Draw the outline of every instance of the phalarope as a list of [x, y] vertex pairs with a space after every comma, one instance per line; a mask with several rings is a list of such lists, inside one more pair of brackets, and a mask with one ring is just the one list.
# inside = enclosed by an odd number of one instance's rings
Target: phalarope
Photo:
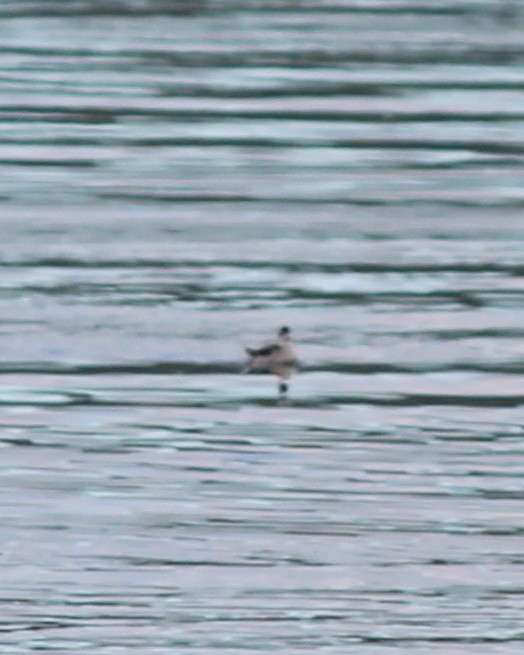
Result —
[[298, 368], [298, 363], [290, 336], [291, 330], [285, 326], [279, 329], [277, 342], [257, 348], [245, 348], [246, 352], [250, 358], [245, 367], [244, 373], [258, 372], [263, 373], [270, 373], [278, 376], [278, 386], [279, 396], [281, 400], [285, 400], [288, 389], [288, 381], [292, 374], [296, 372]]

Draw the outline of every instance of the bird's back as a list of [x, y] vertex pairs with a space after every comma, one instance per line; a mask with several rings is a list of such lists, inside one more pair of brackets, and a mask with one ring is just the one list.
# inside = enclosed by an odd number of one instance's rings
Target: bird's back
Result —
[[263, 372], [272, 373], [281, 377], [287, 378], [297, 370], [297, 361], [293, 346], [289, 339], [282, 339], [277, 343], [272, 344], [258, 348], [246, 348], [246, 351], [250, 358], [246, 367], [246, 372]]

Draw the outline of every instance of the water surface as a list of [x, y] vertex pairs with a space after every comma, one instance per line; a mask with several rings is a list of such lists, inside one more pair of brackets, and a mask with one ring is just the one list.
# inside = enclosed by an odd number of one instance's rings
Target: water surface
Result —
[[[524, 238], [522, 177], [524, 121], [523, 7], [511, 0], [358, 2], [200, 2], [12, 0], [0, 6], [0, 239], [0, 378], [2, 642], [9, 653], [253, 653], [508, 655], [521, 653], [523, 612]], [[303, 367], [291, 384], [289, 405], [279, 406], [271, 377], [241, 375], [244, 346], [264, 343], [283, 323], [292, 326]]]

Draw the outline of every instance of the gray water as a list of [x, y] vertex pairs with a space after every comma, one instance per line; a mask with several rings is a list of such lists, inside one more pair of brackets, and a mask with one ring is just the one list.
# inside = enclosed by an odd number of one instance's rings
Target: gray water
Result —
[[[512, 655], [522, 652], [524, 637], [524, 190], [524, 4], [516, 0], [329, 0], [293, 1], [11, 0], [0, 4], [0, 604], [1, 653], [136, 654], [206, 653]], [[279, 406], [272, 377], [241, 375], [244, 346], [264, 343], [283, 324], [291, 325], [303, 367], [290, 385], [289, 404]]]

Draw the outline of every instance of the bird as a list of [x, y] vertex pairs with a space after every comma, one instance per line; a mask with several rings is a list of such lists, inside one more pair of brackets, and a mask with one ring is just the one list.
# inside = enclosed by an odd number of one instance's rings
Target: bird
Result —
[[269, 373], [278, 376], [278, 391], [280, 400], [285, 401], [287, 397], [288, 387], [288, 380], [298, 369], [298, 362], [291, 339], [291, 331], [289, 327], [283, 326], [278, 331], [278, 341], [274, 343], [257, 348], [244, 348], [249, 358], [243, 373]]

